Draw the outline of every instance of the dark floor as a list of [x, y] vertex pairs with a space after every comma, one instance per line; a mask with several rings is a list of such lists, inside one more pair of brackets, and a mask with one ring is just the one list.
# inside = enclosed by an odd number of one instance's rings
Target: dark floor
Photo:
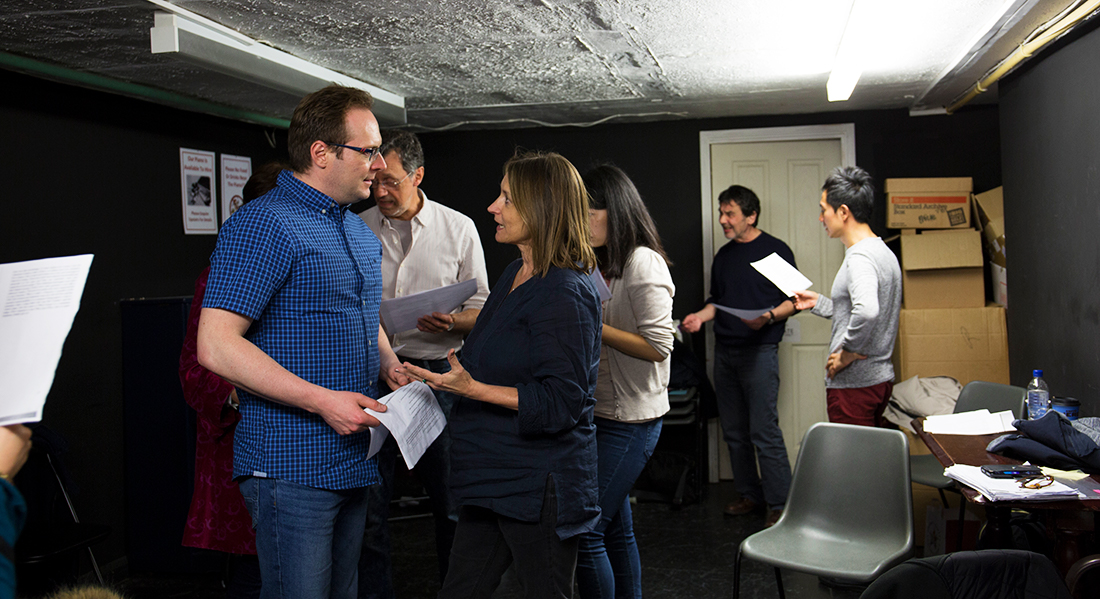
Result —
[[[635, 527], [643, 568], [643, 589], [647, 599], [724, 598], [731, 596], [733, 580], [733, 563], [738, 545], [743, 538], [761, 529], [763, 525], [763, 514], [735, 517], [724, 516], [720, 508], [736, 496], [730, 483], [708, 485], [703, 502], [673, 511], [666, 504], [642, 503], [634, 506]], [[426, 599], [435, 597], [439, 587], [434, 546], [433, 524], [430, 518], [414, 518], [392, 522], [394, 574], [397, 599]], [[158, 576], [135, 577], [120, 581], [115, 586], [130, 599], [154, 599], [177, 598], [213, 599], [223, 597], [217, 575]], [[815, 577], [784, 571], [785, 590], [791, 599], [858, 598], [859, 590], [835, 589], [821, 585]], [[750, 599], [778, 597], [772, 568], [745, 561], [741, 596]], [[497, 599], [513, 599], [521, 596], [516, 581], [506, 578], [496, 595]]]

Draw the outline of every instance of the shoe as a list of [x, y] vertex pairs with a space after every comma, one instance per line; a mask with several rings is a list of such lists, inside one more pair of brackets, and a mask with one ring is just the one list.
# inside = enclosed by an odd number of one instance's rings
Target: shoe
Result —
[[739, 516], [751, 513], [762, 507], [760, 504], [748, 498], [742, 498], [741, 500], [728, 504], [723, 510], [725, 514], [733, 516]]
[[782, 515], [784, 511], [781, 509], [772, 509], [768, 511], [765, 520], [764, 528], [769, 528], [776, 524]]

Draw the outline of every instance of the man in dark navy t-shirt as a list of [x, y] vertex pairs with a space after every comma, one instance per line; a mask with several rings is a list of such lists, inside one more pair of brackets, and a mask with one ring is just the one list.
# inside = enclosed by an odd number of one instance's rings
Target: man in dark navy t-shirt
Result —
[[[786, 448], [778, 420], [778, 344], [784, 333], [783, 321], [796, 312], [792, 302], [771, 282], [752, 267], [751, 263], [775, 253], [791, 264], [795, 264], [793, 253], [786, 244], [756, 227], [760, 212], [760, 199], [749, 189], [735, 184], [719, 195], [719, 219], [726, 238], [732, 241], [718, 251], [712, 264], [710, 294], [705, 308], [684, 318], [682, 327], [689, 332], [697, 332], [706, 321], [714, 320], [715, 347], [714, 378], [724, 438], [729, 446], [735, 487], [741, 496], [740, 500], [730, 504], [723, 510], [730, 515], [743, 515], [767, 508], [765, 526], [773, 525], [782, 513], [790, 486], [791, 471]], [[716, 306], [749, 310], [771, 308], [756, 319], [746, 320], [720, 310]]]

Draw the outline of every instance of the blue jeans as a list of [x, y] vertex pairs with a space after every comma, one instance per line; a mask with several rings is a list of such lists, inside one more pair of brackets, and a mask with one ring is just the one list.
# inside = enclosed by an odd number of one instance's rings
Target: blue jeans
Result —
[[[791, 470], [782, 432], [779, 426], [777, 406], [779, 385], [777, 344], [741, 347], [731, 347], [715, 344], [714, 376], [719, 414], [724, 437], [729, 447], [735, 489], [743, 496], [759, 504], [765, 503], [772, 508], [781, 508], [785, 505], [790, 485]], [[759, 460], [759, 476], [756, 468]]]
[[582, 599], [635, 599], [642, 597], [640, 559], [633, 531], [629, 492], [651, 456], [657, 443], [663, 422], [660, 418], [643, 423], [625, 423], [597, 417], [595, 421], [597, 433], [599, 492], [601, 516], [594, 530], [581, 535], [577, 563], [577, 582]]
[[354, 599], [357, 591], [357, 564], [367, 506], [365, 488], [338, 490], [316, 489], [280, 479], [245, 477], [240, 480], [239, 486], [255, 528], [262, 583], [261, 599], [272, 599], [299, 597], [339, 599]]
[[[395, 462], [399, 454], [399, 449], [391, 434], [376, 456], [381, 483], [368, 487], [369, 507], [359, 563], [359, 599], [394, 599], [392, 575], [391, 538], [388, 523], [389, 504], [392, 498]], [[450, 475], [450, 428], [446, 427], [419, 460], [413, 471], [430, 497], [434, 517], [438, 568], [441, 583], [445, 580], [457, 519], [457, 505], [448, 483]], [[450, 372], [448, 360], [424, 360], [401, 358], [401, 360], [437, 373]], [[453, 394], [441, 391], [433, 391], [444, 414], [449, 417], [455, 398]]]

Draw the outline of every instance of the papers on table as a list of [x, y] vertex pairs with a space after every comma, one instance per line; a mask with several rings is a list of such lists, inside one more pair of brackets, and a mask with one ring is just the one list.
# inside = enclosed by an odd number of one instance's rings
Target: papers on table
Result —
[[601, 303], [605, 302], [612, 298], [612, 293], [604, 278], [598, 268], [594, 268], [589, 274], [590, 278], [598, 291]]
[[474, 278], [459, 283], [406, 296], [382, 301], [380, 305], [380, 316], [387, 332], [392, 335], [416, 328], [419, 317], [435, 312], [450, 313], [459, 307], [477, 291], [477, 283]]
[[1038, 489], [1021, 488], [1017, 479], [1002, 479], [989, 477], [982, 473], [979, 466], [973, 466], [957, 464], [946, 469], [944, 475], [974, 489], [991, 501], [1033, 501], [1075, 499], [1084, 498], [1076, 490], [1056, 480], [1049, 485]]
[[975, 411], [951, 414], [929, 416], [925, 418], [923, 427], [926, 432], [933, 434], [950, 434], [973, 435], [995, 434], [1016, 431], [1012, 423], [1015, 418], [1010, 410], [991, 414], [986, 408]]
[[368, 458], [373, 456], [380, 449], [388, 433], [393, 435], [405, 459], [407, 467], [411, 470], [426, 450], [446, 426], [446, 419], [431, 389], [425, 383], [417, 381], [404, 386], [388, 395], [377, 400], [387, 406], [385, 413], [364, 409], [383, 424], [371, 430], [371, 441]]
[[760, 309], [742, 309], [730, 308], [714, 304], [716, 309], [729, 313], [739, 318], [746, 320], [753, 320], [775, 308], [775, 306], [768, 307]]
[[40, 421], [45, 401], [53, 381], [64, 343], [77, 313], [93, 255], [80, 255], [5, 264], [0, 265], [0, 379], [2, 386], [0, 409], [0, 425], [6, 425]]
[[755, 269], [772, 282], [788, 297], [792, 297], [795, 291], [802, 291], [808, 289], [813, 283], [793, 266], [774, 252], [768, 256], [751, 264]]

